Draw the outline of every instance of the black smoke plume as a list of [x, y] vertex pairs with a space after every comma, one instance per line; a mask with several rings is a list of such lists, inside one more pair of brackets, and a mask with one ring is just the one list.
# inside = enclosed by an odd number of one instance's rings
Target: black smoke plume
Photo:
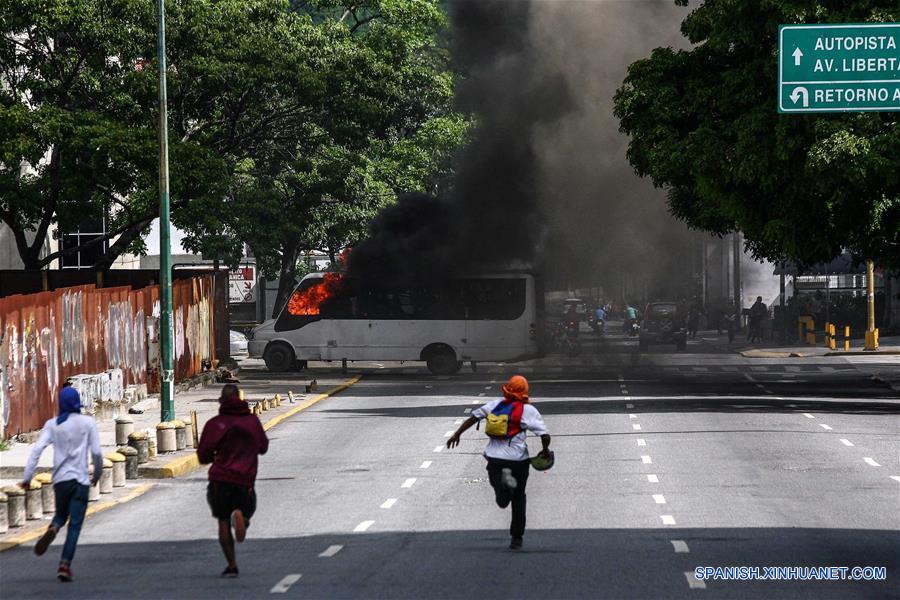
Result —
[[542, 271], [546, 279], [557, 287], [603, 285], [609, 290], [621, 272], [661, 286], [683, 279], [691, 238], [686, 229], [666, 212], [665, 193], [636, 177], [624, 154], [628, 143], [612, 113], [612, 99], [631, 62], [647, 56], [654, 47], [685, 44], [678, 27], [687, 11], [668, 0], [549, 1], [529, 0], [455, 0], [450, 3], [454, 62], [463, 75], [457, 89], [458, 107], [475, 115], [477, 124], [472, 143], [461, 153], [451, 194], [442, 200], [420, 195], [407, 196], [383, 212], [371, 225], [369, 238], [352, 251], [349, 268], [354, 277], [376, 281], [415, 281], [467, 271], [527, 265]]

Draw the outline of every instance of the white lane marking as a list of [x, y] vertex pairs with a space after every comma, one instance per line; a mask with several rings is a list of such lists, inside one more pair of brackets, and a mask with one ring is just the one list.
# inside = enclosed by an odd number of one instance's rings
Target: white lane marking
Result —
[[652, 458], [648, 455], [642, 455], [641, 458], [643, 464], [652, 464]]
[[659, 483], [658, 475], [654, 474], [648, 474], [647, 477], [648, 482], [653, 483]]
[[688, 546], [686, 542], [682, 540], [670, 540], [670, 542], [673, 546], [674, 552], [677, 553], [689, 553], [690, 551]]
[[635, 414], [629, 414], [629, 418], [632, 419], [636, 419], [637, 417], [637, 415]]
[[469, 414], [473, 411], [472, 410], [471, 408], [467, 408], [465, 409], [464, 410], [464, 414]]
[[826, 430], [831, 430], [834, 429], [830, 426], [826, 424], [822, 423], [820, 423], [819, 426]]
[[401, 486], [401, 488], [411, 488], [414, 483], [415, 483], [417, 479], [415, 478], [409, 478], [405, 480]]
[[798, 406], [795, 404], [786, 404], [785, 406], [789, 408], [795, 408]]
[[890, 478], [898, 482], [900, 482], [900, 476], [890, 476]]
[[675, 525], [676, 523], [674, 517], [671, 515], [661, 515], [660, 517], [663, 524], [666, 525]]
[[397, 498], [388, 498], [380, 507], [380, 508], [385, 509], [389, 509], [397, 502]]
[[879, 467], [882, 466], [873, 459], [874, 458], [869, 457], [863, 457], [863, 460], [869, 465], [875, 467]]
[[329, 558], [332, 557], [338, 553], [343, 547], [343, 545], [331, 545], [324, 551], [317, 556]]
[[454, 422], [455, 425], [459, 425], [464, 421], [461, 419], [456, 419]]
[[815, 419], [815, 416], [809, 413], [802, 413], [804, 417], [811, 419]]
[[425, 469], [429, 468], [432, 464], [432, 461], [428, 460], [425, 461], [424, 460], [420, 466], [421, 469]]
[[630, 403], [628, 403], [624, 406], [628, 409], [630, 409], [634, 408], [634, 405]]
[[624, 381], [624, 378], [622, 374], [618, 374], [617, 378], [619, 382]]
[[656, 504], [666, 504], [666, 501], [663, 494], [653, 494], [652, 496]]
[[704, 581], [696, 579], [694, 572], [688, 571], [684, 573], [690, 589], [706, 589], [706, 584]]
[[637, 439], [637, 445], [640, 446], [646, 446], [646, 441], [643, 439], [639, 439], [641, 438]]
[[633, 430], [641, 430], [641, 425], [639, 424], [632, 424]]
[[841, 438], [840, 441], [843, 445], [850, 447], [853, 447], [854, 445], [851, 441], [847, 439]]
[[450, 430], [446, 432], [445, 433], [443, 437], [447, 438], [451, 437], [454, 433], [454, 430]]
[[368, 520], [362, 522], [355, 527], [353, 531], [354, 533], [365, 532], [374, 524], [375, 520]]
[[485, 386], [484, 389], [486, 390], [490, 390], [491, 388], [490, 384], [489, 386]]
[[620, 391], [622, 395], [629, 395], [629, 394], [628, 390], [624, 389], [623, 389]]
[[289, 574], [283, 578], [271, 588], [270, 593], [286, 593], [292, 585], [302, 578], [302, 574]]
[[427, 385], [426, 384], [425, 389], [432, 389], [433, 386], [431, 385]]
[[758, 383], [754, 385], [756, 386], [756, 387], [761, 389], [765, 389], [765, 386], [762, 384]]
[[438, 453], [442, 451], [443, 447], [442, 445], [438, 445], [440, 446], [436, 446], [433, 451], [434, 453]]

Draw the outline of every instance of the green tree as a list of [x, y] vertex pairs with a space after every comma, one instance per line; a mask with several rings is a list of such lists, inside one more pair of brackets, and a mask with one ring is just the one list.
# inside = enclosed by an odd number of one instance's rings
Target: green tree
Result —
[[823, 115], [779, 115], [776, 110], [778, 24], [795, 23], [887, 22], [900, 20], [897, 0], [834, 2], [822, 0], [771, 0], [759, 3], [740, 0], [705, 0], [682, 22], [682, 31], [692, 46], [688, 49], [657, 48], [650, 57], [633, 63], [614, 100], [622, 131], [632, 137], [627, 156], [638, 174], [669, 190], [670, 212], [693, 227], [718, 234], [741, 230], [750, 250], [759, 258], [813, 263], [828, 260], [846, 248], [862, 259], [869, 258], [884, 266], [900, 268], [900, 129], [896, 112]]

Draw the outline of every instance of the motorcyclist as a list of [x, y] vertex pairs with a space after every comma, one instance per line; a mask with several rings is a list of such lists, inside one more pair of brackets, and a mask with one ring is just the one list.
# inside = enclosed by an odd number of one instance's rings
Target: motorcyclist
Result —
[[625, 318], [624, 323], [624, 328], [625, 332], [631, 334], [633, 331], [634, 327], [637, 323], [638, 315], [637, 311], [630, 303], [626, 303], [626, 306], [624, 310], [624, 314]]

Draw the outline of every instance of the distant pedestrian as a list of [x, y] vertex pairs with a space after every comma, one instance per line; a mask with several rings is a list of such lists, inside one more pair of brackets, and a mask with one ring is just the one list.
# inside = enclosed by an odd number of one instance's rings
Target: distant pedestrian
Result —
[[[35, 545], [34, 552], [39, 556], [44, 554], [61, 528], [68, 522], [67, 533], [57, 573], [59, 580], [67, 582], [72, 580], [71, 563], [74, 557], [88, 502], [89, 487], [98, 481], [102, 472], [102, 456], [96, 423], [93, 417], [81, 414], [81, 401], [77, 390], [65, 384], [58, 394], [59, 414], [45, 423], [38, 440], [30, 454], [20, 486], [26, 489], [30, 483], [43, 450], [49, 445], [53, 444], [54, 462], [52, 477], [55, 499], [55, 515], [47, 529]], [[89, 474], [88, 461], [89, 452], [93, 463], [93, 474]]]
[[768, 310], [766, 306], [762, 301], [762, 297], [758, 296], [755, 303], [751, 306], [749, 315], [750, 323], [750, 343], [761, 342], [763, 339], [763, 324], [768, 315]]
[[734, 343], [735, 334], [739, 327], [740, 316], [734, 303], [733, 303], [725, 310], [724, 317], [724, 321], [728, 336], [729, 344]]
[[693, 297], [688, 310], [688, 336], [692, 339], [696, 339], [700, 318], [704, 311], [702, 305], [697, 297]]
[[482, 419], [486, 419], [485, 432], [490, 438], [484, 452], [490, 484], [494, 490], [497, 505], [502, 509], [512, 504], [512, 514], [509, 532], [511, 537], [510, 548], [514, 550], [522, 547], [526, 521], [526, 486], [529, 474], [530, 462], [526, 439], [527, 432], [540, 436], [543, 448], [538, 455], [541, 459], [552, 460], [552, 454], [549, 449], [551, 439], [540, 413], [529, 401], [528, 382], [523, 376], [515, 375], [501, 388], [505, 398], [491, 401], [474, 410], [470, 416], [447, 441], [447, 448], [453, 448], [459, 444], [461, 434]]
[[269, 441], [259, 420], [251, 411], [248, 404], [241, 399], [237, 385], [229, 384], [223, 387], [220, 398], [219, 415], [209, 420], [204, 427], [197, 451], [200, 464], [212, 463], [208, 475], [207, 499], [213, 515], [218, 521], [218, 538], [227, 561], [227, 568], [221, 573], [222, 577], [238, 577], [234, 541], [243, 542], [251, 519], [256, 509], [256, 496], [254, 488], [258, 465], [258, 455], [267, 453]]

